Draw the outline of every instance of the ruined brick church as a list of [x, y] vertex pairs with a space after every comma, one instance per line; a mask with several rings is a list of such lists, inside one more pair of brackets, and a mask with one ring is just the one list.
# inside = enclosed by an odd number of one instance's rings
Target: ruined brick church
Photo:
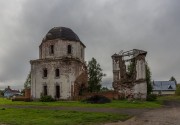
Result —
[[145, 59], [147, 52], [142, 50], [134, 49], [129, 51], [124, 52], [122, 51], [118, 54], [116, 54], [112, 55], [113, 67], [113, 87], [115, 91], [119, 93], [119, 95], [123, 98], [131, 98], [142, 99], [146, 99], [147, 93], [146, 73], [146, 61]]
[[84, 57], [85, 59], [85, 50], [86, 46], [82, 43], [78, 36], [70, 29], [65, 27], [54, 27], [49, 31], [43, 39], [42, 42], [39, 47], [39, 59], [30, 61], [31, 65], [31, 95], [32, 99], [36, 99], [40, 98], [41, 95], [51, 95], [53, 98], [58, 99], [72, 99], [82, 93], [80, 92], [87, 87], [87, 68], [85, 64]]

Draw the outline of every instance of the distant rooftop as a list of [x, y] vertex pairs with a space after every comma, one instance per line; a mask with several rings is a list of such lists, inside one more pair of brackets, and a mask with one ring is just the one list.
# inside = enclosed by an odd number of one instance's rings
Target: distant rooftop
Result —
[[176, 83], [173, 81], [153, 81], [152, 86], [153, 86], [153, 90], [155, 91], [164, 90], [165, 91], [176, 90]]

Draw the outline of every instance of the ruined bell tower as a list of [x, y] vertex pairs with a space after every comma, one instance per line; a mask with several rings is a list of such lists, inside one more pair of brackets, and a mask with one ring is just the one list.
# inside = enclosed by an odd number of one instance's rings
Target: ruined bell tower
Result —
[[146, 61], [145, 59], [147, 52], [142, 50], [135, 49], [128, 51], [124, 52], [122, 51], [118, 54], [116, 54], [112, 55], [113, 71], [113, 87], [116, 92], [118, 92], [121, 97], [126, 98], [127, 98], [146, 99], [147, 93], [146, 73]]

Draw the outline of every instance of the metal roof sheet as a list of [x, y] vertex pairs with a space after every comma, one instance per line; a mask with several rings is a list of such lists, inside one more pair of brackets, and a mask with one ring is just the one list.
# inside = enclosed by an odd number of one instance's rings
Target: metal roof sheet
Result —
[[166, 90], [164, 91], [176, 90], [176, 83], [173, 81], [153, 81], [152, 84], [153, 90]]
[[46, 35], [44, 41], [49, 40], [57, 39], [57, 38], [65, 40], [76, 41], [80, 41], [79, 37], [76, 35], [77, 34], [73, 32], [70, 28], [64, 27], [55, 27], [51, 29]]

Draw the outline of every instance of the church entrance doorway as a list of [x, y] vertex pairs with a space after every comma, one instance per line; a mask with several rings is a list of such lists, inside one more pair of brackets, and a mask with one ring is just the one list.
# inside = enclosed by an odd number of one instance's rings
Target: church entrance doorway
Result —
[[56, 85], [56, 98], [60, 98], [60, 86], [58, 85]]

